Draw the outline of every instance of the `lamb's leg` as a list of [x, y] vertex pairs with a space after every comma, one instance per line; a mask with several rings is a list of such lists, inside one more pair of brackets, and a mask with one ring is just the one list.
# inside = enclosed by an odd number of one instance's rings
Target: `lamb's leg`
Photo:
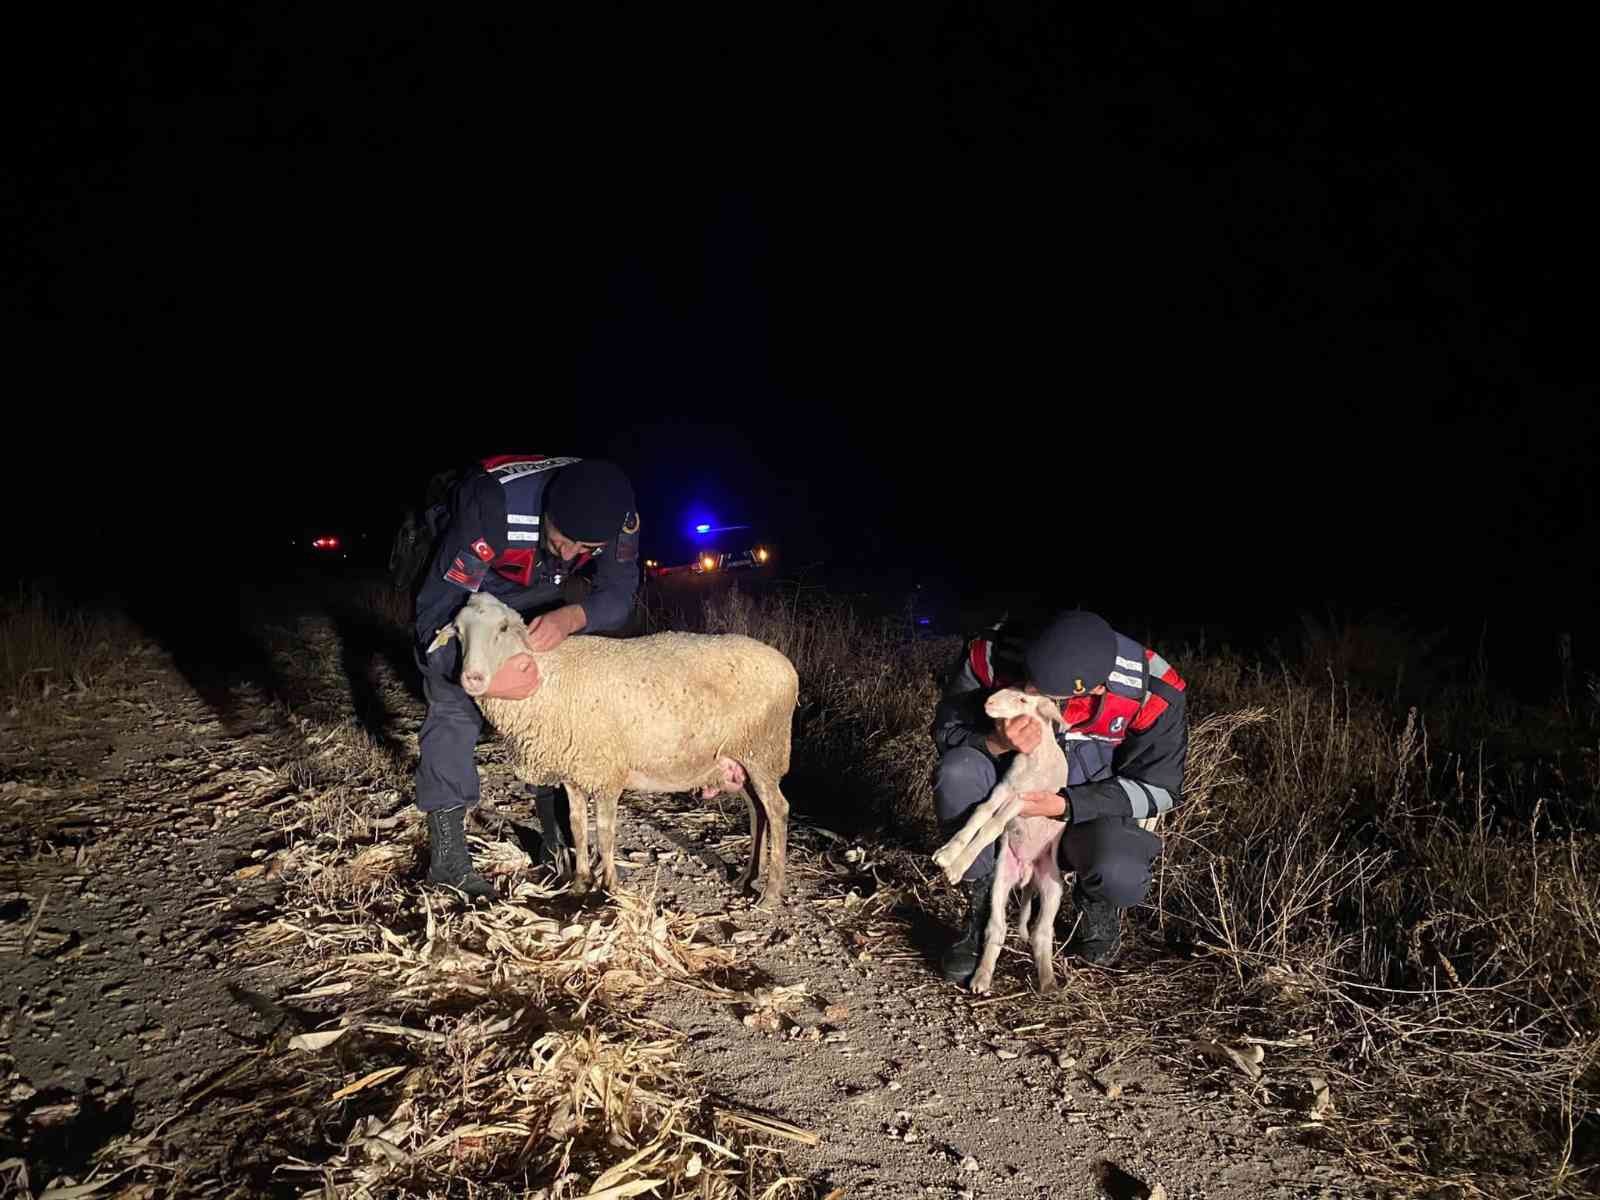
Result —
[[[751, 766], [749, 770], [749, 780], [755, 791], [766, 818], [766, 865], [761, 898], [756, 907], [771, 910], [780, 904], [785, 881], [788, 815], [789, 805], [778, 784], [778, 777], [765, 769]], [[752, 845], [752, 865], [756, 860], [756, 847]]]
[[751, 834], [748, 860], [744, 869], [734, 883], [735, 894], [742, 894], [749, 888], [758, 871], [758, 866], [763, 845], [763, 835], [765, 823], [764, 806], [758, 803], [753, 793], [752, 785], [747, 783], [740, 791], [746, 800], [749, 812]]
[[[1004, 800], [1009, 791], [1003, 787], [996, 786], [988, 797], [974, 807], [967, 820], [962, 826], [932, 857], [936, 865], [945, 869], [948, 875], [951, 864], [955, 862]], [[961, 876], [957, 875], [951, 882], [957, 882]]]
[[607, 892], [614, 892], [618, 886], [618, 878], [615, 860], [615, 847], [618, 803], [621, 789], [608, 788], [595, 795], [597, 836], [601, 862], [600, 887]]
[[992, 886], [989, 919], [985, 933], [983, 954], [970, 982], [971, 991], [975, 994], [986, 994], [991, 990], [993, 972], [1006, 934], [1005, 912], [1010, 893], [1018, 877], [1018, 867], [1015, 857], [1003, 847], [998, 855]]
[[1053, 993], [1058, 989], [1053, 970], [1053, 931], [1064, 889], [1063, 879], [1056, 858], [1056, 843], [1052, 842], [1040, 855], [1034, 867], [1034, 882], [1039, 898], [1039, 909], [1030, 937], [1039, 989], [1041, 993]]
[[573, 895], [582, 896], [590, 891], [593, 883], [589, 859], [587, 794], [569, 782], [565, 787], [569, 795], [571, 831], [573, 839], [574, 871], [570, 887]]
[[1031, 882], [1018, 887], [1020, 901], [1016, 928], [1019, 939], [1026, 943], [1030, 940], [1030, 920], [1038, 890], [1036, 885]]
[[996, 788], [996, 794], [979, 806], [980, 809], [996, 801], [972, 838], [955, 855], [944, 872], [951, 883], [958, 883], [984, 848], [1001, 836], [1012, 818], [1017, 815], [1023, 804], [1022, 796], [1003, 788]]

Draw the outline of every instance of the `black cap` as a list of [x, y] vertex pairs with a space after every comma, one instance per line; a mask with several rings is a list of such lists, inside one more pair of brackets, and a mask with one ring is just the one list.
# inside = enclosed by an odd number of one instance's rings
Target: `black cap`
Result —
[[583, 459], [559, 470], [550, 485], [546, 503], [547, 515], [564, 536], [580, 542], [608, 542], [620, 533], [626, 517], [636, 508], [633, 488], [620, 467], [608, 461]]
[[1023, 655], [1030, 680], [1045, 694], [1063, 696], [1086, 692], [1106, 681], [1114, 665], [1116, 656], [1116, 636], [1109, 624], [1096, 614], [1079, 609], [1058, 614], [1029, 645]]

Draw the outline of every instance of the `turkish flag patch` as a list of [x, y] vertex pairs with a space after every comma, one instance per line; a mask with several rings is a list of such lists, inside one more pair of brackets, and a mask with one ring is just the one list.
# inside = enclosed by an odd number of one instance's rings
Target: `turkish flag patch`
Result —
[[480, 538], [471, 544], [472, 551], [477, 555], [479, 559], [485, 562], [490, 562], [494, 557], [494, 551], [484, 539]]
[[482, 562], [457, 555], [444, 575], [445, 579], [475, 594], [480, 588], [488, 569]]

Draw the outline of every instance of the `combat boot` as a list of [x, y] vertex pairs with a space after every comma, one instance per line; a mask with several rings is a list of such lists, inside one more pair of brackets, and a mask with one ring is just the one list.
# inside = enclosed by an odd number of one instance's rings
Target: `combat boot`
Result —
[[459, 806], [448, 810], [432, 811], [427, 814], [431, 856], [428, 880], [433, 883], [457, 887], [472, 899], [492, 900], [495, 895], [494, 888], [486, 879], [474, 872], [466, 842], [464, 826], [465, 808]]
[[965, 984], [977, 968], [983, 952], [985, 935], [991, 912], [993, 870], [979, 879], [963, 880], [962, 885], [968, 901], [968, 922], [961, 937], [948, 947], [941, 958], [940, 971], [945, 981], [955, 984]]
[[1110, 965], [1119, 954], [1121, 943], [1121, 909], [1104, 899], [1091, 899], [1086, 896], [1080, 884], [1074, 882], [1073, 899], [1078, 919], [1073, 933], [1065, 945], [1066, 952], [1094, 965]]

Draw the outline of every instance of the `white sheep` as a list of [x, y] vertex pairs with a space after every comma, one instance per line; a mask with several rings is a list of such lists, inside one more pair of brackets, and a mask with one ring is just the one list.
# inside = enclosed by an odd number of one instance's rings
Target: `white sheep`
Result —
[[[588, 854], [587, 801], [594, 797], [601, 864], [599, 886], [612, 891], [618, 883], [614, 858], [617, 804], [622, 790], [744, 794], [751, 819], [750, 860], [735, 886], [743, 891], [760, 870], [764, 885], [759, 907], [772, 908], [782, 897], [786, 860], [788, 803], [778, 784], [790, 765], [792, 716], [798, 700], [798, 674], [784, 653], [750, 637], [669, 632], [625, 640], [573, 635], [548, 652], [532, 654], [541, 679], [534, 693], [518, 701], [482, 696], [499, 668], [514, 655], [527, 653], [524, 619], [495, 596], [474, 594], [452, 622], [439, 629], [427, 652], [432, 653], [454, 637], [460, 639], [463, 686], [512, 747], [517, 777], [536, 785], [564, 784], [570, 798], [575, 857], [573, 892], [582, 895], [592, 884]], [[763, 831], [768, 861], [761, 871]]]
[[[1017, 753], [1004, 777], [982, 803], [976, 806], [965, 825], [933, 857], [951, 882], [958, 882], [981, 851], [1004, 833], [997, 851], [983, 955], [969, 985], [975, 994], [987, 994], [1005, 934], [1005, 909], [1014, 887], [1022, 890], [1017, 934], [1031, 944], [1040, 992], [1056, 991], [1053, 967], [1053, 929], [1064, 887], [1056, 852], [1066, 824], [1051, 818], [1018, 816], [1025, 792], [1056, 792], [1066, 786], [1068, 774], [1066, 755], [1051, 732], [1050, 722], [1066, 725], [1056, 700], [1008, 688], [997, 692], [984, 703], [987, 715], [1000, 719], [1023, 716], [1038, 720], [1042, 726], [1039, 744], [1031, 754]], [[1029, 920], [1035, 895], [1040, 903], [1030, 930]]]

